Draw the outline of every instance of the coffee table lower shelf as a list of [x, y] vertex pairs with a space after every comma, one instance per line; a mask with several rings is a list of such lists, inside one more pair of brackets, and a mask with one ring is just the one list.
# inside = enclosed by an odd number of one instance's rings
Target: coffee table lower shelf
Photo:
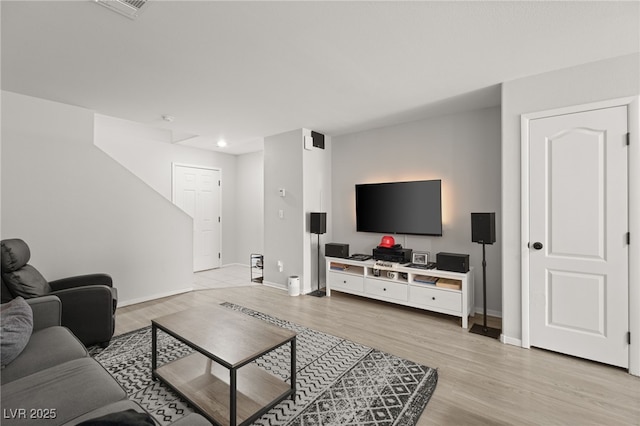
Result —
[[201, 354], [196, 352], [188, 356], [163, 365], [153, 371], [153, 377], [161, 380], [195, 406], [210, 420], [221, 425], [236, 424], [249, 424], [278, 403], [295, 392], [290, 385], [269, 373], [252, 364], [245, 365], [236, 370], [236, 418], [232, 419], [230, 406], [231, 396], [230, 370], [220, 365]]

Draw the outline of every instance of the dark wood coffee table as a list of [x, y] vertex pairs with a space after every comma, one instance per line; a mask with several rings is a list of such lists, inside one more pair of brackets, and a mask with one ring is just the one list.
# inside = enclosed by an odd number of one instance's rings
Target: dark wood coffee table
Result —
[[[224, 307], [214, 306], [180, 312], [152, 320], [152, 375], [154, 379], [160, 379], [186, 399], [211, 421], [225, 425], [246, 425], [258, 418], [283, 399], [296, 396], [296, 333]], [[261, 356], [287, 343], [291, 345], [290, 384], [250, 363]], [[194, 349], [196, 353], [157, 367], [157, 332], [158, 328]]]

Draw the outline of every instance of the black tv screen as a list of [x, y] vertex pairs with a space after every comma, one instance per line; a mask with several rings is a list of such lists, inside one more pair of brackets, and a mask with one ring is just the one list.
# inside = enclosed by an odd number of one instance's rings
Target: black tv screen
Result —
[[379, 233], [442, 236], [441, 184], [441, 180], [426, 180], [424, 181], [398, 182], [367, 184], [356, 184], [355, 190], [356, 198], [356, 223], [358, 232], [372, 232]]

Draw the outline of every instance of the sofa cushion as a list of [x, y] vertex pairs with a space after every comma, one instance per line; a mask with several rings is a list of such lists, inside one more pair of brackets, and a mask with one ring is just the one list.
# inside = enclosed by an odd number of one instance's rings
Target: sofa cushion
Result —
[[79, 423], [79, 426], [155, 426], [155, 423], [152, 417], [147, 413], [142, 413], [132, 409], [125, 410], [109, 413], [99, 417], [89, 419], [83, 422]]
[[82, 415], [64, 424], [64, 426], [68, 426], [77, 425], [88, 420], [103, 416], [112, 413], [128, 410], [133, 410], [139, 413], [146, 413], [146, 411], [138, 404], [130, 400], [122, 400], [104, 406]]
[[30, 250], [27, 244], [21, 239], [5, 239], [0, 242], [1, 266], [2, 278], [4, 283], [9, 289], [13, 296], [21, 296], [27, 298], [41, 296], [47, 294], [51, 291], [50, 285], [42, 275], [34, 268], [28, 264], [30, 257]]
[[[136, 403], [130, 400], [123, 400], [105, 406], [72, 420], [63, 426], [74, 426], [93, 418], [102, 416], [106, 414], [127, 410], [134, 410], [140, 413], [146, 413], [146, 411]], [[212, 426], [212, 423], [199, 414], [195, 413], [190, 413], [171, 423], [171, 426]]]
[[87, 350], [80, 342], [67, 328], [59, 326], [53, 326], [33, 333], [28, 343], [20, 356], [2, 370], [2, 374], [0, 377], [2, 384], [8, 383], [17, 379], [71, 360], [87, 357], [89, 356]]
[[51, 292], [51, 288], [48, 282], [35, 268], [30, 265], [24, 265], [21, 269], [11, 272], [2, 272], [2, 278], [5, 284], [13, 295], [29, 298], [47, 295]]
[[0, 303], [6, 303], [12, 300], [14, 297], [10, 290], [6, 285], [4, 281], [5, 280], [1, 280], [1, 273], [0, 276]]
[[[91, 358], [87, 357], [70, 361], [35, 373], [2, 385], [2, 398], [0, 402], [3, 413], [16, 413], [18, 409], [24, 409], [28, 413], [46, 409], [55, 409], [55, 419], [50, 419], [42, 424], [53, 425], [63, 424], [84, 414], [103, 406], [126, 398], [126, 394], [122, 387], [117, 383], [101, 365]], [[34, 419], [8, 415], [3, 418], [3, 426], [11, 425], [34, 424]]]
[[171, 422], [171, 426], [205, 426], [213, 424], [205, 418], [199, 414], [195, 413], [191, 413], [187, 415], [172, 423]]
[[3, 273], [7, 273], [15, 271], [26, 265], [30, 259], [30, 250], [27, 244], [22, 239], [6, 239], [1, 241], [0, 242], [0, 252], [1, 266], [0, 268]]
[[0, 346], [0, 356], [2, 369], [17, 358], [27, 345], [31, 336], [33, 328], [33, 313], [31, 308], [22, 297], [17, 297], [10, 302], [0, 305], [0, 327], [1, 331]]

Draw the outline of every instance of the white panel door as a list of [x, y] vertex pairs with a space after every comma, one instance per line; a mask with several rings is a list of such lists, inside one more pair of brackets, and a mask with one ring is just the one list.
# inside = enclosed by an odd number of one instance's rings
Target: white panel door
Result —
[[220, 172], [217, 170], [202, 168], [182, 166], [174, 166], [174, 203], [193, 218], [193, 240], [194, 244], [193, 253], [194, 271], [200, 271], [220, 267]]
[[534, 346], [622, 367], [628, 367], [629, 353], [627, 334], [629, 327], [628, 205], [627, 114], [627, 107], [616, 107], [531, 120], [529, 129], [530, 163], [530, 232], [529, 263], [530, 343]]

